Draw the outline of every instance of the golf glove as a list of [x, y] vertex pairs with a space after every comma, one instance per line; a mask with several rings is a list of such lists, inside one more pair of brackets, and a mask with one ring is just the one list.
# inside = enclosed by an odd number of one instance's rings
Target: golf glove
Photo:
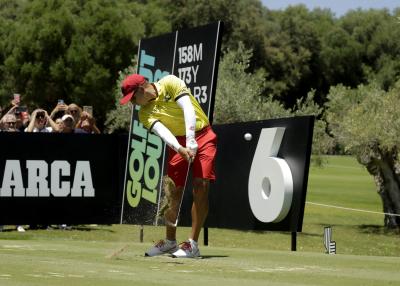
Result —
[[196, 141], [193, 137], [190, 137], [186, 139], [186, 147], [191, 150], [194, 154], [196, 154], [198, 149], [198, 145]]

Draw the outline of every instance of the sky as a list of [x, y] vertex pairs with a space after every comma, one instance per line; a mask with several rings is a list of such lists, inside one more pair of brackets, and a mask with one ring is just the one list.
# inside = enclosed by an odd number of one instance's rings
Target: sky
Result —
[[336, 17], [340, 17], [344, 15], [347, 11], [352, 10], [359, 8], [364, 9], [371, 9], [369, 8], [380, 9], [386, 8], [391, 11], [395, 8], [400, 7], [400, 0], [302, 0], [262, 0], [263, 5], [272, 10], [283, 9], [290, 5], [305, 4], [307, 8], [311, 10], [318, 7], [323, 8], [328, 8], [334, 13]]

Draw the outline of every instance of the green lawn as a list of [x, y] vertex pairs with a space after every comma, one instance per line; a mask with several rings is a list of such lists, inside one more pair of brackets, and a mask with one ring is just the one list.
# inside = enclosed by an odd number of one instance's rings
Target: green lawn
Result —
[[[290, 252], [290, 235], [286, 233], [241, 231], [218, 229], [209, 229], [209, 247], [200, 245], [203, 259], [175, 259], [168, 257], [144, 258], [143, 254], [153, 241], [163, 237], [163, 227], [144, 226], [144, 243], [139, 243], [139, 227], [123, 225], [103, 226], [84, 226], [70, 231], [52, 230], [39, 230], [22, 233], [8, 230], [0, 234], [0, 285], [101, 285], [270, 285], [400, 285], [400, 238], [398, 234], [384, 232], [382, 215], [317, 206], [309, 203], [318, 203], [379, 212], [382, 207], [371, 178], [361, 166], [351, 157], [327, 157], [328, 163], [323, 169], [313, 167], [310, 171], [309, 186], [302, 233], [298, 234], [298, 252]], [[324, 254], [323, 239], [323, 227], [331, 224], [333, 231], [333, 238], [337, 243], [337, 255]], [[178, 240], [185, 240], [190, 229], [178, 228]], [[125, 251], [112, 258], [106, 257], [128, 244]]]

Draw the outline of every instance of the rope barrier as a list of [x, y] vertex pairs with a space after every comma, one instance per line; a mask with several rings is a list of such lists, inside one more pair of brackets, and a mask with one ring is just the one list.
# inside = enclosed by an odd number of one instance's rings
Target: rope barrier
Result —
[[305, 202], [308, 204], [320, 206], [332, 208], [340, 209], [344, 210], [361, 212], [368, 213], [383, 215], [395, 216], [400, 217], [400, 214], [387, 213], [381, 212], [370, 211], [366, 210], [358, 209], [344, 207], [332, 205], [323, 204], [319, 203], [309, 202]]

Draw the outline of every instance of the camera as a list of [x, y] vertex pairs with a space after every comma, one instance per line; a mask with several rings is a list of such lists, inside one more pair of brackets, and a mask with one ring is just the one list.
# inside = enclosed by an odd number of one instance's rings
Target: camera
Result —
[[16, 107], [15, 111], [16, 115], [18, 112], [18, 114], [22, 112], [26, 112], [27, 111], [27, 107], [25, 106], [19, 106], [17, 107]]
[[39, 112], [38, 111], [36, 117], [40, 118], [44, 118], [45, 117], [45, 113], [42, 111]]

